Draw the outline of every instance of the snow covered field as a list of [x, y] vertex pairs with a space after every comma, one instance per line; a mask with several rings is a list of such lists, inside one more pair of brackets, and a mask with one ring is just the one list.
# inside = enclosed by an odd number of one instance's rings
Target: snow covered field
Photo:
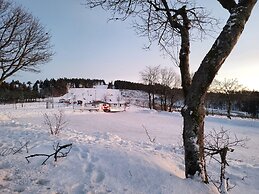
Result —
[[[194, 180], [184, 179], [184, 165], [181, 133], [182, 135], [182, 119], [179, 113], [158, 112], [132, 106], [125, 112], [114, 113], [73, 111], [72, 107], [64, 107], [56, 103], [54, 109], [45, 109], [45, 103], [30, 103], [23, 106], [18, 104], [16, 109], [11, 105], [0, 105], [0, 193], [45, 193], [65, 193], [81, 194], [85, 193], [148, 194], [184, 194], [193, 193], [197, 194], [218, 193], [213, 184], [206, 185]], [[213, 129], [218, 130], [222, 127], [229, 130], [239, 138], [247, 138], [251, 139], [246, 143], [247, 148], [237, 148], [234, 152], [229, 154], [227, 173], [231, 185], [236, 186], [229, 192], [235, 194], [254, 194], [259, 193], [258, 179], [259, 175], [259, 120], [233, 118], [231, 121], [224, 117], [208, 116], [206, 120], [206, 131]], [[46, 113], [51, 117], [60, 110], [64, 111], [64, 115], [68, 125], [57, 135], [50, 135], [48, 126], [44, 125], [44, 118], [42, 114]], [[29, 159], [30, 163], [24, 158], [29, 155], [39, 153], [50, 154], [54, 152], [53, 147], [57, 142], [61, 145], [72, 143], [72, 148], [66, 158], [59, 158], [55, 163], [53, 158], [49, 158], [44, 165], [40, 165], [47, 157], [34, 157]], [[219, 165], [211, 160], [209, 170], [210, 177], [215, 177], [219, 170]], [[155, 138], [155, 143], [150, 142], [144, 128], [146, 128], [151, 138]], [[27, 143], [19, 152], [12, 154]]]

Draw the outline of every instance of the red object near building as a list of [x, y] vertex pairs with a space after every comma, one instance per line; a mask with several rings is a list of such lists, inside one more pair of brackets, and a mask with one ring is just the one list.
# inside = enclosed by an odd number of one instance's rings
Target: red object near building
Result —
[[104, 103], [102, 107], [102, 110], [105, 112], [110, 112], [110, 104], [106, 103]]

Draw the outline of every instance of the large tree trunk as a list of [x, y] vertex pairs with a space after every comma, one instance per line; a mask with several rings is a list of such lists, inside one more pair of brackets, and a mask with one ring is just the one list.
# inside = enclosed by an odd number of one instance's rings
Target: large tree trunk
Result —
[[182, 110], [182, 114], [184, 122], [183, 137], [184, 146], [185, 150], [185, 173], [186, 177], [194, 177], [195, 175], [200, 176], [205, 183], [208, 183], [208, 179], [206, 169], [205, 159], [204, 152], [204, 120], [205, 116], [204, 97], [202, 97], [199, 102], [188, 101], [185, 106]]
[[219, 1], [223, 7], [228, 7], [228, 9], [231, 14], [224, 28], [208, 53], [203, 60], [192, 80], [190, 80], [189, 65], [189, 44], [188, 29], [186, 28], [182, 29], [181, 33], [182, 43], [180, 53], [180, 67], [182, 79], [182, 84], [185, 101], [185, 105], [182, 110], [182, 114], [184, 122], [183, 136], [184, 140], [185, 158], [185, 166], [186, 164], [185, 173], [187, 178], [199, 174], [204, 182], [208, 182], [205, 165], [204, 150], [204, 119], [205, 115], [204, 102], [204, 98], [211, 83], [227, 57], [228, 57], [238, 40], [242, 32], [254, 6], [257, 0], [244, 0], [237, 4], [233, 1], [230, 1], [234, 4], [228, 4], [228, 1]]

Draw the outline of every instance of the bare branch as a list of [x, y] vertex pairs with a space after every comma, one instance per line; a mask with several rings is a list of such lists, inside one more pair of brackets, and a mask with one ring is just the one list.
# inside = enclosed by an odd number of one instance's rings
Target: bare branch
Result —
[[[29, 158], [31, 158], [41, 156], [47, 157], [42, 163], [42, 165], [46, 164], [46, 162], [49, 158], [53, 156], [54, 157], [54, 161], [56, 162], [58, 158], [65, 157], [67, 156], [70, 151], [72, 147], [72, 143], [63, 145], [59, 145], [59, 142], [56, 146], [55, 144], [53, 148], [55, 152], [51, 154], [33, 154], [25, 157], [28, 163], [30, 163]], [[62, 150], [64, 149], [67, 151], [63, 152], [60, 150]]]
[[48, 62], [53, 54], [51, 50], [50, 40], [50, 36], [40, 24], [38, 20], [34, 18], [31, 14], [27, 13], [20, 7], [15, 7], [13, 3], [8, 3], [6, 0], [2, 0], [0, 7], [1, 8], [0, 15], [0, 83], [18, 71], [24, 71], [39, 72], [38, 65]]
[[[206, 155], [210, 157], [219, 163], [221, 171], [220, 172], [220, 183], [217, 187], [219, 191], [224, 193], [224, 191], [232, 189], [231, 188], [228, 183], [229, 179], [229, 178], [225, 177], [226, 166], [229, 166], [227, 159], [227, 153], [229, 152], [233, 152], [235, 147], [245, 147], [245, 142], [249, 140], [247, 138], [243, 139], [238, 139], [236, 135], [234, 136], [234, 140], [231, 139], [229, 135], [228, 130], [224, 130], [222, 127], [221, 130], [217, 131], [214, 129], [209, 133], [206, 135], [205, 140], [205, 149]], [[219, 155], [219, 159], [215, 157], [215, 155]]]
[[148, 131], [144, 125], [141, 126], [144, 128], [144, 129], [148, 138], [151, 143], [155, 143], [155, 139], [157, 138], [154, 138], [152, 139], [149, 134]]
[[28, 152], [28, 147], [29, 141], [27, 141], [24, 143], [19, 141], [17, 142], [21, 145], [18, 146], [16, 145], [12, 147], [8, 147], [2, 148], [0, 150], [0, 156], [6, 156], [10, 154], [16, 155], [15, 154], [22, 152], [22, 151], [25, 147], [26, 151], [27, 154]]
[[14, 155], [19, 152], [22, 152], [20, 151], [24, 148], [26, 148], [26, 152], [28, 153], [28, 147], [29, 141], [26, 141], [23, 145], [20, 141], [21, 147], [14, 151], [13, 154]]
[[[153, 42], [157, 42], [163, 52], [168, 54], [176, 64], [179, 64], [179, 56], [175, 54], [179, 52], [179, 48], [181, 36], [181, 30], [184, 26], [195, 30], [195, 33], [192, 33], [192, 40], [199, 38], [204, 38], [207, 33], [211, 31], [218, 22], [215, 18], [211, 17], [205, 11], [203, 7], [197, 6], [185, 1], [170, 1], [164, 0], [160, 1], [154, 0], [143, 1], [137, 0], [116, 0], [118, 1], [110, 0], [86, 0], [86, 6], [93, 8], [99, 6], [106, 10], [109, 10], [112, 14], [111, 20], [124, 20], [131, 16], [134, 18], [133, 25], [138, 35], [147, 37], [149, 42], [148, 49]], [[188, 17], [184, 17], [185, 14]]]
[[66, 127], [68, 123], [64, 118], [64, 114], [62, 110], [59, 110], [58, 113], [54, 113], [51, 118], [47, 113], [43, 113], [44, 121], [43, 123], [47, 126], [49, 130], [51, 135], [58, 135], [62, 129], [63, 130]]

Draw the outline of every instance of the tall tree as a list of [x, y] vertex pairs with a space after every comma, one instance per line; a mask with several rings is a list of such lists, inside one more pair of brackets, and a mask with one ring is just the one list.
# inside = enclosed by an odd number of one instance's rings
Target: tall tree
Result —
[[164, 97], [164, 105], [163, 110], [167, 111], [167, 98], [169, 98], [171, 102], [170, 109], [171, 110], [173, 98], [174, 94], [172, 89], [179, 86], [180, 80], [179, 76], [177, 74], [174, 70], [173, 68], [169, 68], [163, 67], [165, 68], [161, 68], [160, 73], [160, 83], [163, 87], [164, 85], [161, 97], [161, 99], [163, 95]]
[[155, 104], [155, 83], [156, 85], [159, 81], [160, 71], [160, 67], [159, 65], [157, 66], [148, 66], [142, 71], [140, 73], [141, 78], [144, 83], [148, 85], [149, 104], [149, 108], [151, 109], [154, 108]]
[[30, 14], [26, 12], [20, 7], [15, 5], [9, 1], [5, 0], [0, 0], [0, 84], [7, 78], [19, 71], [39, 72], [38, 65], [48, 62], [53, 54], [51, 50], [50, 40], [50, 36], [45, 30], [42, 25], [40, 25], [39, 21]]
[[240, 92], [245, 89], [241, 84], [239, 84], [237, 79], [226, 79], [226, 77], [223, 81], [215, 80], [213, 81], [211, 89], [213, 91], [224, 94], [225, 98], [226, 98], [227, 110], [227, 116], [230, 120], [231, 118], [231, 114], [232, 104], [234, 99], [234, 95], [238, 92]]
[[[149, 0], [145, 1], [139, 0], [86, 0], [87, 4], [91, 8], [99, 6], [112, 12], [113, 19], [120, 19], [124, 20], [131, 16], [138, 17], [135, 21], [135, 27], [142, 35], [146, 35], [150, 41], [158, 41], [159, 45], [168, 53], [176, 59], [177, 57], [170, 51], [179, 45], [179, 63], [185, 105], [182, 110], [183, 122], [183, 137], [185, 153], [185, 173], [186, 177], [192, 177], [199, 174], [204, 182], [208, 182], [205, 165], [204, 148], [204, 119], [205, 115], [204, 100], [205, 96], [212, 81], [224, 62], [231, 52], [238, 40], [241, 34], [257, 0], [217, 0], [221, 6], [229, 12], [229, 17], [225, 25], [212, 46], [202, 61], [198, 69], [192, 78], [190, 72], [190, 63], [189, 59], [190, 53], [190, 41], [193, 37], [189, 36], [197, 33], [204, 33], [208, 26], [212, 26], [214, 20], [207, 15], [202, 7], [195, 6], [194, 1], [178, 0]], [[192, 29], [195, 33], [190, 33]]]

